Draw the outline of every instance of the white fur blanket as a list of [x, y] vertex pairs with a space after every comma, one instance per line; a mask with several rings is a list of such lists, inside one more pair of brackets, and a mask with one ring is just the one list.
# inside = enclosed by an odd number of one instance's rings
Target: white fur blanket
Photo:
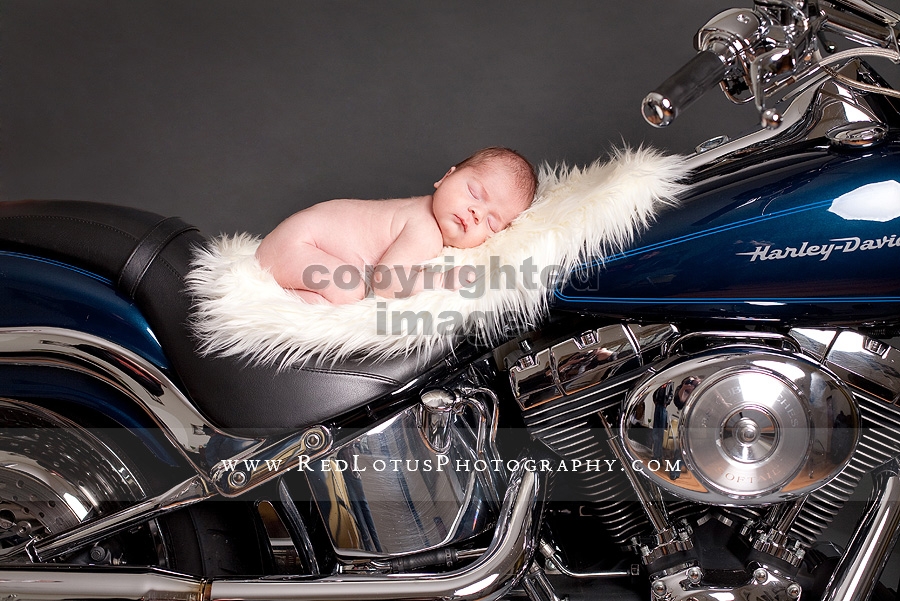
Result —
[[616, 251], [631, 241], [638, 230], [647, 226], [662, 203], [674, 202], [686, 172], [683, 157], [665, 156], [650, 149], [616, 151], [608, 162], [596, 162], [585, 168], [542, 168], [535, 202], [507, 228], [479, 247], [463, 250], [448, 247], [432, 264], [463, 266], [478, 277], [468, 286], [458, 290], [432, 289], [401, 299], [367, 298], [351, 305], [309, 305], [294, 294], [281, 288], [270, 274], [259, 266], [254, 255], [259, 239], [248, 235], [222, 236], [198, 251], [186, 285], [196, 301], [192, 326], [204, 353], [242, 356], [255, 363], [286, 365], [313, 360], [340, 360], [351, 355], [380, 358], [433, 350], [435, 346], [448, 348], [462, 336], [475, 334], [488, 339], [496, 338], [511, 323], [538, 323], [546, 314], [555, 274], [563, 277], [585, 256], [602, 256]]

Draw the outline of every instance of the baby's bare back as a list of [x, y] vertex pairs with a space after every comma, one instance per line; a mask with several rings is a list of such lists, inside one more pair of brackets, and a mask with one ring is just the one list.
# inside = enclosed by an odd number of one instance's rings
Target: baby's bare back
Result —
[[394, 200], [380, 201], [340, 199], [318, 204], [289, 218], [297, 221], [291, 225], [297, 228], [289, 234], [298, 240], [312, 244], [318, 248], [361, 269], [365, 265], [374, 265], [397, 238], [393, 225], [399, 208]]
[[[314, 294], [300, 294], [308, 301], [321, 302], [316, 296], [335, 304], [353, 302], [364, 297], [366, 267], [385, 266], [390, 269], [400, 266], [407, 268], [437, 256], [442, 248], [441, 232], [431, 213], [429, 196], [408, 199], [372, 200], [341, 199], [324, 202], [294, 214], [283, 222], [264, 239], [256, 254], [262, 267], [270, 270], [278, 283], [283, 287]], [[343, 281], [337, 286], [335, 276]]]

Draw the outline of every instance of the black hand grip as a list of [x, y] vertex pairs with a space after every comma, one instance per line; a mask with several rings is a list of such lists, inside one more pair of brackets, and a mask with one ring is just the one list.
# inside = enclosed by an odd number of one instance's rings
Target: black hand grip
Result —
[[645, 98], [642, 107], [643, 116], [647, 122], [656, 127], [666, 127], [677, 117], [679, 113], [723, 79], [729, 68], [713, 51], [701, 51], [679, 70]]

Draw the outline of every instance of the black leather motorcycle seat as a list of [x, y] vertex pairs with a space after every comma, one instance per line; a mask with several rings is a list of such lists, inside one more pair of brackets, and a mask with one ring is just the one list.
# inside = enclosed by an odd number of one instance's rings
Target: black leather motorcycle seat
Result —
[[205, 416], [218, 427], [237, 433], [251, 435], [318, 424], [360, 407], [406, 383], [438, 362], [441, 356], [402, 358], [384, 361], [349, 360], [335, 364], [292, 366], [286, 369], [249, 365], [237, 357], [199, 356], [187, 323], [192, 302], [184, 287], [184, 277], [190, 269], [193, 248], [207, 242], [199, 231], [177, 218], [166, 219], [154, 213], [122, 206], [80, 201], [0, 201], [0, 247], [63, 261], [116, 282], [120, 291], [132, 297], [150, 325], [170, 361], [181, 386]]

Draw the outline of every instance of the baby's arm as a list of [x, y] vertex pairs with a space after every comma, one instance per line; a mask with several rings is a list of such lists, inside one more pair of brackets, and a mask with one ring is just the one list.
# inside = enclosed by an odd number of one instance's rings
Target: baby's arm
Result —
[[432, 229], [412, 222], [407, 224], [395, 240], [380, 258], [371, 275], [371, 285], [375, 295], [387, 298], [400, 298], [410, 296], [426, 289], [440, 288], [442, 284], [441, 273], [434, 271], [429, 271], [422, 263], [437, 256], [442, 248], [442, 239]]

